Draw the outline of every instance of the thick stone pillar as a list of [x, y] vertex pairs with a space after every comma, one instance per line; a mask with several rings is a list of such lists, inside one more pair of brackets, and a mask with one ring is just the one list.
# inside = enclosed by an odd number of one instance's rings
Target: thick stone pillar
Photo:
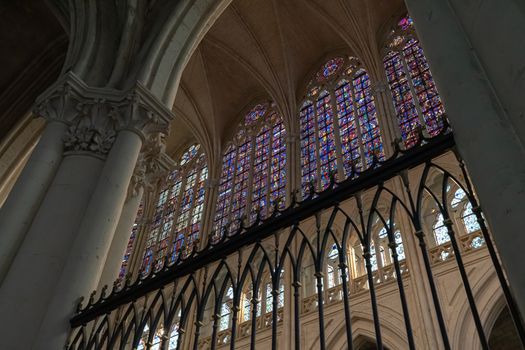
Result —
[[103, 165], [103, 160], [90, 155], [72, 154], [63, 159], [41, 205], [0, 289], [0, 322], [2, 329], [0, 340], [0, 348], [8, 350], [23, 350], [32, 349], [32, 343], [41, 324], [49, 302], [56, 291], [55, 287], [60, 277], [73, 242], [79, 223], [83, 216]]
[[95, 190], [92, 195], [65, 264], [37, 336], [33, 344], [33, 349], [58, 349], [65, 344], [68, 332], [69, 319], [74, 312], [79, 296], [88, 294], [91, 290], [96, 289], [112, 239], [120, 217], [133, 171], [142, 145], [141, 137], [132, 131], [122, 130], [118, 135], [106, 161]]
[[[114, 282], [118, 277], [123, 258], [137, 214], [141, 201], [148, 191], [157, 193], [155, 185], [160, 178], [164, 179], [173, 168], [175, 164], [172, 159], [165, 154], [165, 141], [162, 133], [155, 132], [148, 136], [137, 164], [127, 194], [127, 199], [124, 204], [111, 246], [107, 257], [99, 284], [99, 289], [105, 285], [112, 286]], [[138, 250], [140, 246], [141, 237], [135, 237], [134, 250]], [[133, 254], [129, 257], [128, 266], [128, 271], [130, 271], [132, 266], [132, 256], [137, 254]], [[137, 235], [142, 234], [144, 230], [138, 229]], [[140, 223], [141, 227], [145, 223]]]
[[63, 148], [62, 138], [66, 130], [66, 124], [58, 121], [52, 121], [47, 124], [39, 141], [5, 203], [0, 210], [0, 225], [2, 234], [0, 236], [0, 286], [31, 224], [49, 186], [53, 179], [62, 158]]
[[[464, 30], [456, 14], [448, 1], [434, 0], [405, 0], [409, 11], [415, 22], [415, 26], [427, 57], [454, 131], [459, 151], [464, 158], [479, 196], [486, 216], [489, 222], [508, 276], [511, 288], [514, 293], [522, 314], [525, 315], [525, 275], [522, 270], [522, 248], [525, 244], [525, 229], [523, 223], [523, 216], [525, 205], [525, 151], [520, 139], [523, 136], [514, 125], [508, 113], [506, 104], [497, 95], [483, 65], [478, 58], [477, 50]], [[512, 11], [507, 6], [506, 11]], [[500, 20], [505, 21], [502, 15]]]
[[99, 290], [106, 285], [111, 289], [114, 282], [118, 277], [124, 254], [132, 231], [143, 194], [143, 187], [138, 187], [136, 193], [134, 193], [128, 198], [123, 207], [121, 215], [116, 228], [114, 237], [110, 247], [99, 283]]
[[77, 300], [97, 287], [127, 194], [129, 185], [145, 136], [160, 130], [167, 130], [171, 113], [139, 84], [127, 91], [89, 87], [71, 72], [64, 76], [38, 100], [50, 112], [48, 118], [68, 124], [67, 130], [63, 138], [64, 157], [37, 213], [0, 289], [0, 324], [3, 335], [0, 339], [0, 348], [12, 350], [33, 349], [59, 349], [64, 347], [69, 329], [68, 319], [73, 315]]

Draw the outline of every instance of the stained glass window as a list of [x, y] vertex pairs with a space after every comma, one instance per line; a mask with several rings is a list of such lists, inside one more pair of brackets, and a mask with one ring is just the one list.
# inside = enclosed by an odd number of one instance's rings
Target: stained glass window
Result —
[[268, 104], [257, 104], [251, 111], [247, 113], [245, 119], [245, 123], [246, 125], [250, 125], [256, 122], [259, 118], [263, 117], [268, 107]]
[[161, 185], [147, 239], [141, 269], [142, 276], [149, 274], [152, 268], [157, 269], [162, 267], [167, 257], [169, 262], [173, 262], [180, 254], [184, 248], [187, 253], [191, 251], [199, 234], [205, 195], [205, 184], [208, 174], [205, 156], [198, 145], [193, 145], [181, 156], [178, 167], [170, 173]]
[[422, 48], [413, 31], [413, 20], [409, 17], [404, 17], [398, 23], [398, 27], [391, 31], [390, 40], [387, 44], [388, 50], [384, 59], [384, 66], [402, 137], [407, 148], [411, 147], [418, 142], [417, 131], [421, 126], [430, 137], [435, 136], [440, 133], [443, 127], [443, 115], [445, 111], [436, 87]]
[[450, 241], [450, 237], [448, 233], [448, 230], [444, 223], [444, 219], [443, 214], [439, 213], [433, 226], [434, 237], [437, 245], [440, 245]]
[[465, 207], [462, 214], [462, 219], [465, 226], [465, 229], [467, 234], [475, 232], [480, 230], [481, 228], [476, 217], [476, 216], [473, 211], [472, 205], [469, 201], [465, 206]]
[[398, 256], [398, 260], [400, 261], [405, 259], [405, 252], [404, 247], [402, 241], [401, 233], [399, 230], [394, 233], [394, 238], [396, 245], [397, 243], [396, 252]]
[[220, 307], [219, 332], [220, 331], [230, 328], [231, 320], [232, 315], [231, 315], [233, 303], [233, 291], [232, 287], [229, 287], [224, 296], [223, 301]]
[[336, 73], [342, 66], [344, 62], [344, 58], [342, 57], [336, 57], [326, 62], [316, 75], [316, 79], [320, 82], [324, 81]]
[[143, 219], [144, 211], [144, 199], [142, 199], [139, 206], [135, 221], [133, 225], [132, 229], [124, 255], [119, 273], [118, 279], [120, 280], [124, 279], [128, 271], [131, 255], [132, 254], [137, 237], [141, 228], [141, 224]]
[[372, 271], [376, 271], [378, 269], [378, 265], [376, 251], [375, 245], [373, 241], [370, 244], [370, 262]]
[[139, 350], [146, 350], [147, 348], [147, 344], [146, 346], [148, 339], [150, 330], [148, 324], [146, 324], [143, 329], [141, 338], [140, 339], [139, 343], [136, 349]]
[[179, 323], [177, 322], [173, 328], [168, 341], [168, 350], [176, 350], [179, 337]]
[[[244, 294], [243, 299], [243, 314], [242, 319], [243, 321], [247, 321], [251, 319], [252, 318], [253, 302], [252, 304], [253, 296], [253, 285], [250, 283], [249, 287]], [[261, 303], [257, 303], [257, 308], [256, 315], [257, 317], [261, 315]], [[259, 289], [258, 298], [262, 297], [261, 296], [261, 292]]]
[[272, 213], [268, 208], [278, 201], [279, 206], [283, 208], [286, 195], [286, 132], [281, 117], [267, 104], [260, 104], [253, 108], [244, 119], [233, 142], [227, 149], [223, 157], [223, 166], [221, 176], [215, 216], [215, 226], [216, 234], [222, 234], [225, 228], [231, 232], [239, 227], [241, 219], [247, 218], [246, 224], [254, 224], [258, 211], [263, 219]]
[[303, 104], [299, 114], [300, 124], [302, 181], [303, 195], [307, 194], [309, 186], [312, 182], [317, 189], [326, 189], [330, 182], [330, 177], [334, 172], [339, 180], [352, 176], [352, 169], [363, 171], [371, 166], [374, 158], [381, 159], [385, 158], [377, 119], [374, 99], [371, 88], [370, 78], [356, 57], [346, 58], [341, 57], [327, 62], [318, 74], [315, 84], [321, 84], [308, 87], [309, 94]]

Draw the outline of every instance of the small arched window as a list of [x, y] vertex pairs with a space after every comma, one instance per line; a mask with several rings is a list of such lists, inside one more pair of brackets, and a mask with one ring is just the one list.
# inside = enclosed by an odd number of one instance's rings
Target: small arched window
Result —
[[357, 58], [340, 56], [332, 59], [325, 63], [308, 86], [308, 92], [301, 106], [300, 113], [302, 185], [306, 195], [309, 184], [313, 182], [316, 188], [326, 189], [330, 182], [330, 175], [335, 172], [340, 180], [352, 176], [352, 168], [363, 170], [371, 166], [374, 158], [383, 159], [384, 153], [376, 113], [376, 109], [369, 76]]
[[413, 26], [413, 22], [410, 17], [406, 16], [400, 19], [396, 27], [392, 29], [387, 40], [386, 53], [383, 63], [402, 137], [406, 147], [409, 148], [418, 143], [417, 129], [421, 127], [426, 134], [431, 137], [440, 133], [443, 127], [443, 115], [445, 111], [435, 84], [422, 48], [416, 36]]
[[199, 145], [192, 145], [180, 158], [177, 168], [173, 170], [161, 186], [155, 208], [149, 234], [146, 243], [142, 266], [142, 274], [147, 275], [152, 268], [160, 268], [167, 257], [171, 263], [182, 254], [191, 252], [199, 235], [204, 204], [206, 184], [208, 173], [206, 158]]
[[272, 213], [268, 206], [280, 205], [281, 209], [285, 205], [286, 189], [286, 133], [282, 119], [269, 103], [256, 105], [245, 117], [233, 141], [226, 150], [223, 157], [223, 163], [215, 216], [215, 230], [219, 233], [230, 224], [228, 228], [231, 232], [239, 227], [240, 219], [248, 217], [250, 223], [254, 223], [259, 212], [262, 219]]
[[231, 327], [232, 318], [233, 298], [233, 288], [229, 287], [226, 292], [223, 298], [223, 301], [220, 307], [219, 331], [225, 330]]

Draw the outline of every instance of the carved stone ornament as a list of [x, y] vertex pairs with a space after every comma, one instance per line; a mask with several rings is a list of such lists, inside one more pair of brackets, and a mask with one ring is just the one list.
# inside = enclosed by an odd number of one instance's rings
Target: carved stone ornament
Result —
[[175, 163], [165, 152], [166, 147], [165, 142], [165, 134], [162, 132], [151, 132], [144, 143], [143, 148], [133, 174], [129, 190], [128, 196], [137, 196], [141, 187], [146, 191], [155, 191], [158, 181], [165, 178], [174, 167]]
[[68, 72], [37, 99], [34, 113], [50, 121], [59, 121], [67, 124], [68, 128], [64, 140], [64, 147], [66, 152], [89, 152], [103, 157], [109, 152], [120, 130], [129, 130], [135, 132], [145, 141], [150, 134], [157, 134], [159, 130], [169, 130], [169, 123], [173, 118], [173, 114], [154, 96], [143, 86], [139, 82], [132, 88], [126, 91], [107, 88], [94, 88], [88, 86], [72, 72]]

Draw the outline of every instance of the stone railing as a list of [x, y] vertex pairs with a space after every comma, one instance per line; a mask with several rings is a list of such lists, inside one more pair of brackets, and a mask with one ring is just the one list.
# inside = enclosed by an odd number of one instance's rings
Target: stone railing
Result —
[[[394, 265], [390, 264], [379, 269], [373, 272], [374, 285], [379, 286], [382, 284], [394, 281], [396, 278]], [[342, 284], [340, 284], [328, 289], [324, 292], [323, 299], [324, 304], [328, 305], [343, 301], [343, 291]], [[368, 279], [366, 274], [355, 278], [349, 281], [349, 294], [357, 294], [361, 292], [368, 291]], [[313, 294], [313, 295], [303, 298], [301, 304], [301, 313], [306, 313], [317, 310], [318, 302], [318, 298], [317, 294]], [[408, 268], [405, 259], [399, 262], [401, 273], [404, 276], [408, 274]]]
[[[469, 234], [459, 236], [458, 242], [459, 248], [462, 253], [466, 253], [478, 250], [486, 246], [481, 229]], [[444, 262], [449, 260], [453, 258], [454, 254], [453, 248], [451, 242], [446, 242], [442, 244], [431, 248], [429, 250], [430, 259], [432, 264], [436, 264]]]
[[[272, 312], [268, 312], [256, 318], [256, 330], [263, 330], [271, 328], [272, 323], [273, 313]], [[251, 335], [252, 329], [252, 320], [247, 320], [238, 324], [236, 338], [240, 339]], [[231, 329], [226, 329], [217, 333], [217, 339], [216, 343], [217, 347], [229, 344], [231, 340]], [[211, 348], [211, 336], [199, 340], [198, 349], [202, 349], [202, 350]], [[282, 307], [277, 310], [277, 322], [278, 324], [282, 323], [283, 319], [283, 309]]]

